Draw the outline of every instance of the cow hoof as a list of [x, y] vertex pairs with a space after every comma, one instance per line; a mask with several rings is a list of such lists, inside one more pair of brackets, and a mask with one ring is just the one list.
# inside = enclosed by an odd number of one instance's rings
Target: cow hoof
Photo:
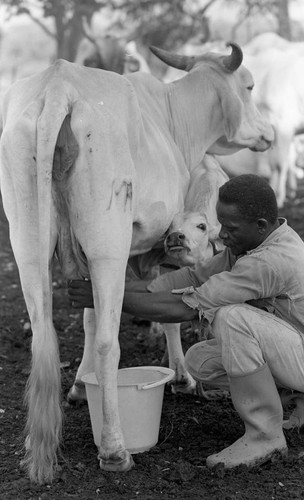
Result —
[[202, 384], [198, 382], [197, 385], [197, 395], [200, 397], [205, 399], [209, 401], [219, 400], [223, 400], [229, 398], [230, 394], [228, 390], [217, 389], [213, 389], [205, 390]]
[[283, 391], [280, 395], [282, 404], [283, 406], [289, 403], [295, 403], [295, 407], [290, 416], [288, 420], [283, 420], [283, 429], [300, 429], [304, 424], [304, 394], [295, 391], [289, 392], [291, 391]]
[[189, 394], [193, 395], [197, 394], [196, 382], [194, 379], [190, 380], [178, 382], [177, 381], [171, 385], [171, 390], [172, 394], [182, 393], [185, 394]]
[[99, 455], [98, 456], [101, 470], [112, 472], [127, 472], [135, 465], [131, 454], [126, 450], [124, 452], [119, 454], [115, 456], [104, 459]]
[[87, 399], [86, 394], [85, 385], [82, 381], [78, 380], [77, 379], [71, 388], [67, 396], [67, 403], [73, 406], [81, 406], [81, 405], [86, 403]]

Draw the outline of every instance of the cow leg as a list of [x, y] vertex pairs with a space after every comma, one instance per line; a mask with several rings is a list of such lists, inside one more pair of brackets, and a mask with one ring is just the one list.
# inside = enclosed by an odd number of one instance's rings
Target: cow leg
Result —
[[289, 156], [289, 165], [287, 179], [287, 185], [288, 191], [287, 193], [289, 198], [293, 199], [296, 197], [297, 187], [298, 189], [297, 174], [297, 169], [296, 164], [297, 156], [295, 143], [293, 140], [290, 145]]
[[[60, 400], [61, 385], [59, 352], [57, 337], [52, 320], [52, 286], [51, 271], [47, 274], [42, 272], [38, 251], [39, 247], [38, 240], [33, 234], [34, 216], [29, 220], [24, 217], [21, 209], [19, 213], [20, 218], [17, 231], [12, 220], [10, 232], [12, 246], [18, 267], [22, 289], [31, 323], [32, 335], [32, 354], [31, 371], [27, 384], [25, 397], [28, 410], [26, 429], [26, 451], [25, 456], [21, 463], [26, 469], [32, 481], [40, 483], [52, 481], [57, 463], [57, 450], [61, 439], [62, 415]], [[51, 237], [47, 268], [50, 269], [52, 256], [56, 241]]]
[[[16, 130], [2, 138], [1, 181], [4, 209], [10, 225], [10, 240], [18, 268], [23, 293], [31, 323], [32, 335], [32, 351], [31, 372], [27, 382], [25, 398], [27, 407], [26, 442], [26, 454], [22, 462], [32, 481], [40, 483], [52, 481], [57, 462], [57, 451], [61, 437], [62, 415], [60, 400], [60, 368], [58, 343], [52, 320], [52, 286], [51, 267], [57, 236], [56, 223], [49, 191], [43, 198], [43, 209], [38, 216], [38, 207], [41, 201], [37, 199], [37, 178], [35, 171], [34, 147], [30, 142], [37, 132], [32, 133], [30, 120], [25, 122], [20, 118], [19, 122], [22, 133]], [[38, 218], [44, 216], [44, 225]], [[42, 225], [45, 230], [45, 235], [40, 230]]]
[[[39, 271], [36, 266], [32, 266], [27, 263], [18, 260], [18, 264], [24, 297], [30, 317], [33, 336], [32, 341], [32, 364], [30, 376], [27, 384], [26, 397], [28, 409], [28, 416], [26, 428], [26, 454], [22, 463], [28, 471], [30, 478], [34, 481], [40, 483], [52, 480], [57, 461], [56, 454], [61, 436], [62, 417], [60, 401], [61, 384], [59, 352], [57, 338], [52, 321], [51, 302], [51, 291], [49, 295], [49, 300], [42, 300], [43, 293], [41, 289]], [[51, 286], [49, 282], [49, 291]]]
[[184, 356], [181, 341], [180, 328], [180, 324], [178, 323], [176, 324], [163, 324], [164, 329], [168, 348], [169, 360], [169, 367], [175, 371], [175, 377], [172, 383], [172, 392], [175, 393], [180, 392], [185, 393], [192, 394], [196, 393], [196, 383], [192, 376], [188, 373], [185, 367]]
[[[133, 466], [133, 460], [129, 452], [125, 448], [118, 408], [118, 397], [117, 378], [120, 350], [118, 338], [125, 283], [125, 275], [131, 237], [130, 225], [128, 219], [121, 216], [122, 220], [104, 217], [103, 231], [98, 231], [98, 227], [94, 227], [97, 219], [89, 219], [90, 214], [94, 218], [95, 212], [89, 209], [86, 213], [87, 223], [81, 228], [75, 227], [75, 233], [87, 258], [92, 285], [94, 304], [94, 311], [87, 311], [85, 315], [87, 332], [86, 351], [77, 374], [77, 379], [83, 371], [94, 369], [99, 387], [102, 411], [100, 417], [102, 424], [98, 457], [101, 469], [109, 471], [127, 471]], [[114, 241], [112, 227], [116, 227], [116, 241]], [[94, 313], [95, 312], [95, 328], [94, 325]], [[87, 233], [83, 228], [88, 228]]]
[[[272, 163], [277, 169], [277, 173], [276, 186], [275, 191], [277, 199], [278, 207], [282, 208], [286, 199], [286, 193], [287, 185], [288, 173], [290, 166], [290, 145], [292, 141], [292, 136], [288, 131], [283, 131], [285, 132], [277, 137], [277, 146], [276, 153], [270, 152], [270, 159]], [[271, 184], [272, 188], [273, 186], [272, 182]]]
[[164, 348], [165, 341], [164, 336], [164, 329], [162, 325], [158, 322], [151, 322], [151, 324], [149, 330], [147, 341], [148, 346], [152, 349], [159, 348], [161, 349]]
[[108, 471], [125, 471], [130, 469], [134, 463], [130, 454], [125, 448], [121, 427], [118, 408], [118, 396], [117, 379], [118, 365], [120, 357], [120, 348], [118, 338], [121, 312], [124, 289], [124, 276], [127, 263], [127, 255], [125, 260], [95, 260], [90, 262], [90, 274], [92, 282], [96, 320], [96, 332], [94, 348], [94, 359], [95, 373], [99, 384], [103, 411], [102, 418], [101, 443], [99, 449], [100, 468]]
[[83, 383], [82, 378], [83, 376], [89, 373], [94, 372], [95, 368], [94, 355], [94, 350], [96, 330], [95, 319], [95, 313], [94, 309], [85, 308], [83, 318], [84, 331], [85, 335], [83, 356], [80, 364], [78, 368], [73, 386], [71, 387], [67, 396], [67, 402], [72, 405], [78, 405], [87, 400], [84, 381]]

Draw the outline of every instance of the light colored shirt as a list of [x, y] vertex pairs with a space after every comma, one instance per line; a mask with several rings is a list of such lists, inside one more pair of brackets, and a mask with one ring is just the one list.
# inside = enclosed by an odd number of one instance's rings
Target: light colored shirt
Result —
[[275, 230], [256, 248], [237, 258], [231, 252], [229, 248], [212, 258], [206, 263], [202, 264], [198, 263], [194, 269], [187, 267], [163, 275], [152, 281], [147, 290], [153, 292], [167, 290], [183, 294], [182, 300], [190, 307], [199, 311], [199, 319], [204, 318], [211, 324], [217, 310], [223, 306], [262, 299], [268, 311], [283, 319], [300, 331], [304, 334], [304, 244], [299, 236], [287, 223], [285, 219], [280, 218], [280, 226]]

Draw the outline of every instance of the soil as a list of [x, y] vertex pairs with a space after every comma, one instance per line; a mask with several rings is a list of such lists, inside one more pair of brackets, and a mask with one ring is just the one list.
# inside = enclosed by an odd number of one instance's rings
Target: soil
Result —
[[[112, 500], [125, 499], [131, 500], [170, 499], [243, 500], [304, 499], [304, 433], [293, 430], [285, 431], [289, 449], [289, 457], [272, 462], [251, 470], [241, 467], [233, 471], [224, 471], [221, 467], [212, 471], [206, 467], [205, 460], [208, 455], [230, 444], [243, 434], [243, 425], [229, 398], [219, 401], [209, 401], [197, 396], [173, 395], [168, 386], [165, 391], [158, 444], [148, 452], [134, 455], [135, 467], [127, 473], [104, 473], [99, 468], [96, 448], [93, 441], [88, 409], [86, 405], [79, 408], [70, 407], [64, 402], [65, 421], [61, 453], [56, 478], [53, 483], [42, 486], [31, 484], [20, 466], [23, 451], [25, 415], [23, 395], [29, 371], [31, 334], [29, 319], [21, 292], [17, 269], [10, 246], [6, 219], [0, 206], [0, 309], [1, 313], [0, 334], [0, 378], [1, 384], [0, 419], [0, 500], [57, 500], [66, 499], [91, 500], [99, 498]], [[56, 266], [53, 277], [54, 289], [54, 321], [60, 343], [63, 403], [72, 383], [82, 354], [83, 336], [82, 315], [69, 307], [65, 285], [59, 270]], [[123, 314], [120, 332], [121, 356], [120, 367], [148, 365], [159, 365], [163, 354], [163, 344], [152, 349], [147, 339], [149, 327], [144, 323]], [[287, 217], [289, 223], [304, 239], [304, 190], [302, 185], [296, 200], [286, 203], [280, 214]], [[184, 349], [197, 340], [189, 324], [183, 324]], [[286, 410], [287, 417], [292, 408]]]

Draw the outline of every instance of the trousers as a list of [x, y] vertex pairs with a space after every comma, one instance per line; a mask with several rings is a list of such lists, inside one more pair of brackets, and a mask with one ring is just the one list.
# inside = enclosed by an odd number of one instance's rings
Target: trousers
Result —
[[247, 304], [236, 304], [222, 307], [218, 310], [212, 323], [212, 338], [193, 345], [185, 354], [185, 362], [187, 370], [196, 380], [210, 386], [222, 389], [229, 390], [229, 377], [237, 377], [250, 374], [263, 365], [267, 363], [278, 387], [304, 392], [304, 335], [287, 322], [270, 313]]

